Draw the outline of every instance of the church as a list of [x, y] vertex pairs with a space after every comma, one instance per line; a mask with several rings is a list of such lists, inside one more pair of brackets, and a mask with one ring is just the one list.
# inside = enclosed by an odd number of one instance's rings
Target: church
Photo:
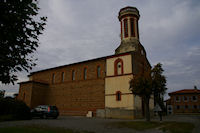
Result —
[[[129, 81], [137, 74], [151, 69], [151, 66], [146, 56], [146, 53], [144, 48], [140, 42], [139, 35], [138, 23], [140, 16], [139, 12], [137, 8], [127, 6], [129, 7], [122, 8], [119, 12], [118, 18], [121, 26], [121, 43], [115, 50], [115, 54], [113, 55], [103, 57], [65, 65], [33, 72], [28, 75], [29, 80], [24, 82], [20, 82], [18, 99], [24, 101], [31, 109], [39, 105], [55, 105], [59, 108], [60, 115], [79, 116], [85, 116], [89, 113], [96, 117], [111, 118], [119, 118], [132, 119], [142, 117], [144, 114], [144, 105], [141, 98], [133, 95], [129, 88]], [[150, 101], [150, 108], [152, 111], [154, 103], [153, 98]]]

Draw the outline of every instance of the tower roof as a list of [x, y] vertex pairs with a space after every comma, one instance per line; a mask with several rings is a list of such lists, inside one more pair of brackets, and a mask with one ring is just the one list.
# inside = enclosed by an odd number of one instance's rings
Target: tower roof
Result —
[[136, 16], [138, 19], [140, 17], [139, 10], [135, 7], [128, 6], [126, 7], [125, 7], [121, 9], [120, 8], [119, 16], [118, 17], [120, 21], [122, 17], [127, 16]]

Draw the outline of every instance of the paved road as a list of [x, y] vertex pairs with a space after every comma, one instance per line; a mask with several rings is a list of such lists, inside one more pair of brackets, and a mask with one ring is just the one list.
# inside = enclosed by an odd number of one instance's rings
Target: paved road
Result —
[[[135, 131], [131, 129], [125, 128], [119, 128], [108, 126], [110, 122], [125, 121], [129, 121], [129, 120], [109, 119], [94, 118], [76, 117], [60, 117], [57, 119], [37, 119], [22, 121], [16, 121], [4, 122], [0, 122], [0, 128], [3, 127], [17, 126], [30, 125], [38, 125], [43, 126], [58, 127], [71, 129], [80, 130], [84, 130], [91, 131], [97, 133], [140, 133], [139, 131]], [[168, 116], [163, 118], [163, 121], [182, 121], [191, 122], [195, 124], [196, 126], [194, 133], [199, 133], [200, 129], [200, 116]], [[144, 131], [141, 133], [162, 133], [162, 131], [155, 129], [151, 129], [151, 130]], [[158, 118], [155, 118], [151, 120], [154, 121], [159, 121]], [[133, 120], [136, 121], [144, 121], [140, 119], [141, 120]]]

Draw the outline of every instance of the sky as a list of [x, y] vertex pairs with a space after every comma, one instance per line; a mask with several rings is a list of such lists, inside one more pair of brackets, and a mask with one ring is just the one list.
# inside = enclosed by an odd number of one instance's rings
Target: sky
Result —
[[[121, 40], [120, 37], [120, 23], [118, 19], [118, 13], [121, 8], [128, 6], [134, 6], [139, 10], [140, 14], [139, 26], [140, 42], [145, 48], [147, 53], [147, 57], [152, 66], [156, 65], [159, 62], [163, 64], [164, 74], [167, 78], [167, 93], [182, 89], [193, 89], [195, 84], [199, 90], [200, 88], [200, 0], [46, 0], [44, 1], [39, 1], [39, 8], [40, 6], [39, 16], [48, 16], [47, 24], [43, 33], [40, 37], [40, 43], [38, 48], [34, 55], [38, 59], [37, 64], [30, 72], [58, 66], [106, 56], [114, 54], [115, 49], [119, 46]], [[18, 75], [18, 81], [13, 85], [4, 85], [0, 84], [0, 89], [6, 90], [6, 95], [13, 95], [14, 93], [18, 93], [19, 87], [18, 82], [24, 81], [28, 80], [27, 75], [30, 73], [24, 72], [20, 72]], [[169, 98], [166, 93], [165, 98]]]

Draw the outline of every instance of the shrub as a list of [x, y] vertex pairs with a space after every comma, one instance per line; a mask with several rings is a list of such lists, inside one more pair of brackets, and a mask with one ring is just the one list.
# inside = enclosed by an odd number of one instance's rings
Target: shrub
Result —
[[24, 102], [20, 101], [16, 101], [15, 103], [13, 115], [14, 115], [14, 118], [19, 120], [19, 119], [23, 120], [32, 118], [29, 116], [31, 116], [30, 113], [30, 109]]
[[[12, 116], [10, 117], [14, 120], [23, 120], [32, 118], [30, 116], [30, 109], [24, 102], [15, 100], [15, 99], [11, 97], [7, 97], [5, 98], [1, 98], [0, 101], [0, 118], [4, 118], [4, 116]], [[10, 121], [10, 118], [9, 119]]]

